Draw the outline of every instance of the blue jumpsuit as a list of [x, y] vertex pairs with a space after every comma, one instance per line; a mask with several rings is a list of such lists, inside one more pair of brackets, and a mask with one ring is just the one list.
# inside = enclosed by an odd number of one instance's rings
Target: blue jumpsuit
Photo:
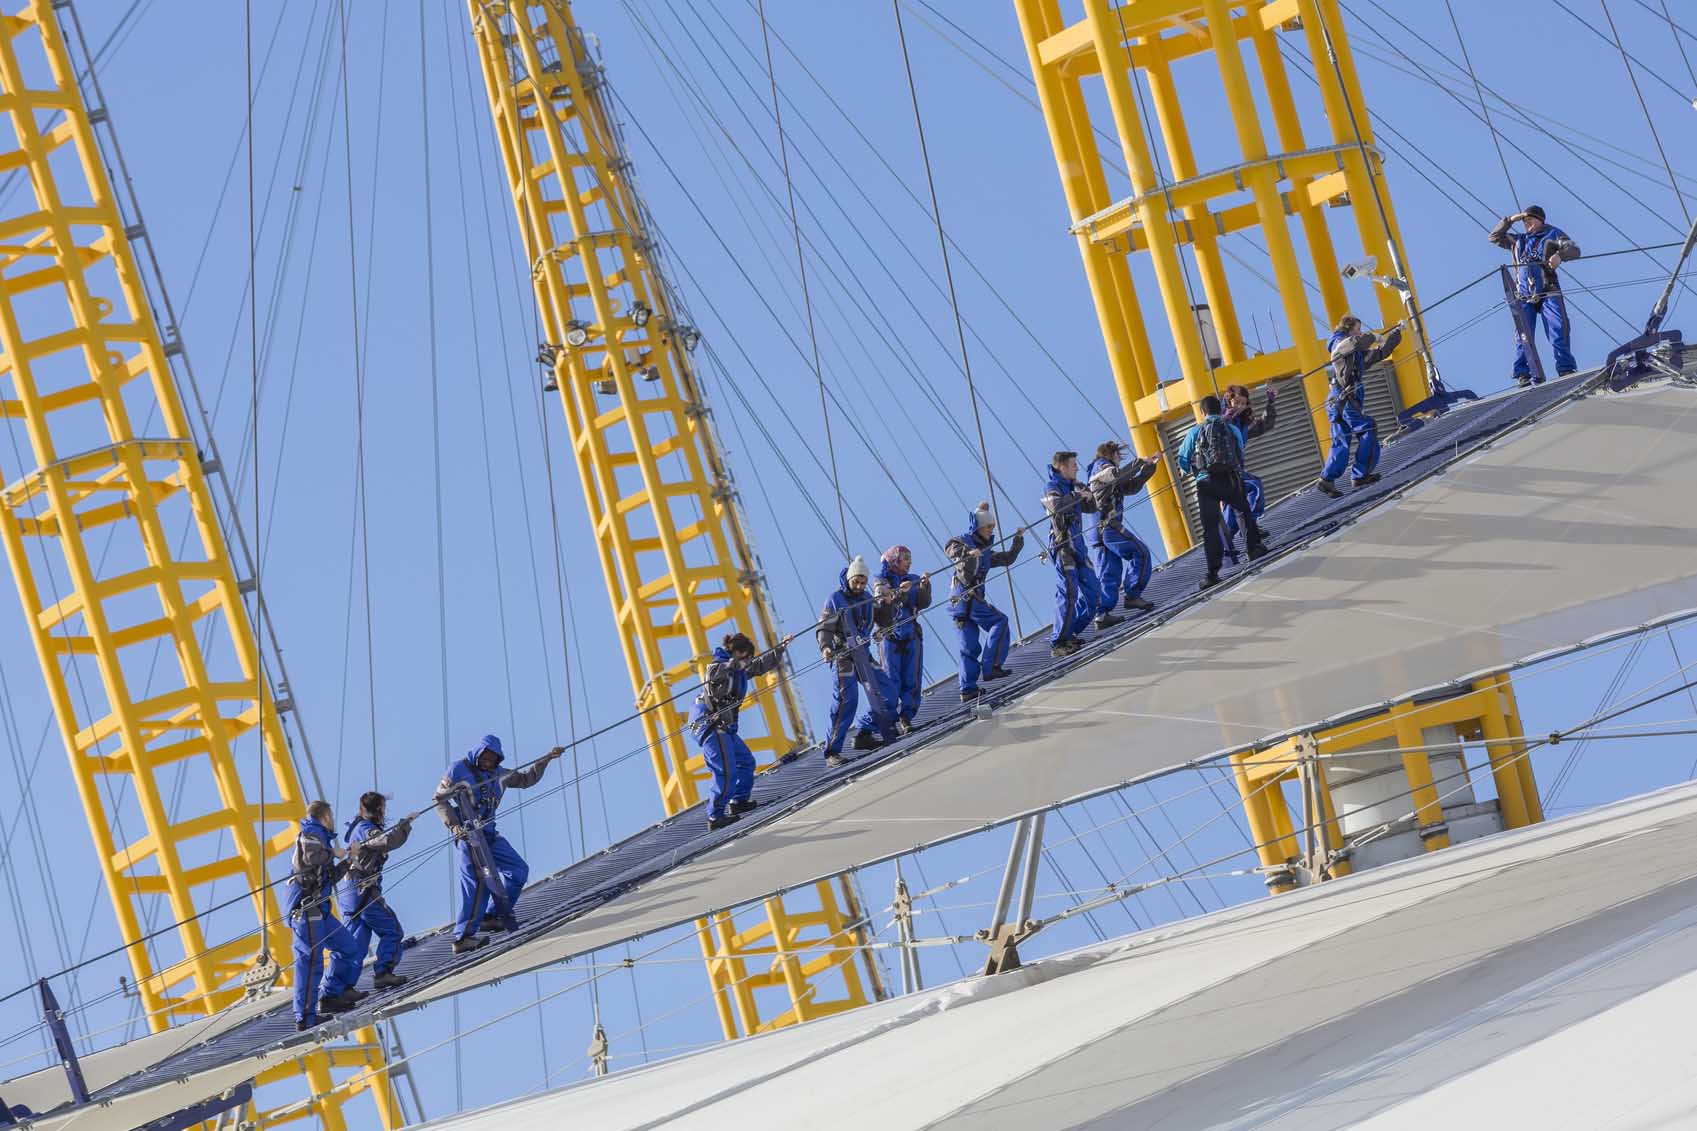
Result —
[[[495, 867], [503, 882], [507, 905], [510, 914], [529, 876], [528, 865], [506, 839], [498, 833], [493, 819], [506, 788], [529, 788], [539, 781], [547, 765], [540, 761], [525, 769], [508, 772], [499, 768], [486, 772], [476, 765], [479, 755], [486, 749], [502, 755], [500, 740], [495, 735], [485, 735], [480, 743], [452, 766], [439, 785], [434, 798], [439, 813], [450, 830], [474, 822], [480, 827]], [[464, 938], [476, 933], [493, 900], [472, 857], [471, 846], [466, 838], [455, 838], [454, 847], [460, 885], [460, 907], [456, 924], [456, 938]]]
[[[365, 953], [347, 927], [335, 918], [330, 905], [336, 879], [343, 867], [333, 858], [331, 830], [310, 817], [301, 820], [284, 902], [294, 938], [292, 949], [294, 958], [293, 1010], [296, 1021], [316, 1022], [319, 998], [337, 996], [356, 982]], [[328, 949], [332, 959], [326, 968], [323, 954]]]
[[[1491, 241], [1513, 253], [1518, 305], [1528, 331], [1534, 332], [1538, 318], [1542, 315], [1546, 335], [1551, 344], [1558, 375], [1574, 373], [1578, 367], [1570, 345], [1571, 328], [1558, 276], [1546, 263], [1552, 252], [1564, 252], [1563, 258], [1577, 257], [1578, 248], [1562, 229], [1546, 224], [1535, 233], [1510, 233], [1505, 219], [1491, 234]], [[1525, 344], [1517, 334], [1513, 375], [1518, 379], [1530, 379], [1532, 375]]]
[[392, 972], [399, 959], [404, 933], [398, 919], [384, 900], [381, 885], [382, 871], [387, 854], [405, 843], [411, 831], [404, 825], [386, 829], [363, 815], [346, 825], [344, 838], [348, 846], [350, 867], [338, 890], [338, 907], [352, 935], [362, 961], [374, 935], [377, 940], [374, 974]]
[[780, 661], [776, 652], [755, 657], [745, 662], [738, 662], [726, 648], [717, 647], [691, 714], [690, 726], [700, 744], [707, 767], [714, 777], [709, 814], [716, 819], [724, 815], [726, 805], [732, 801], [747, 801], [752, 794], [756, 765], [755, 757], [738, 732], [740, 706], [747, 696], [751, 679], [775, 669]]
[[[893, 622], [883, 635], [882, 652], [885, 698], [891, 712], [904, 722], [911, 724], [916, 716], [922, 692], [923, 632], [918, 613], [931, 605], [930, 581], [921, 582], [921, 574], [897, 571], [890, 563], [883, 563], [871, 584], [874, 594], [889, 599]], [[858, 723], [861, 729], [874, 729], [875, 722], [869, 710]], [[906, 593], [901, 593], [902, 583], [911, 583]]]
[[889, 606], [876, 601], [871, 588], [859, 596], [849, 592], [846, 567], [839, 575], [839, 587], [828, 596], [821, 609], [816, 635], [821, 650], [830, 649], [833, 655], [834, 682], [832, 705], [825, 752], [827, 756], [840, 754], [859, 704], [859, 688], [866, 688], [870, 719], [873, 729], [888, 742], [897, 739], [888, 676], [872, 661], [869, 648], [875, 627], [887, 626], [892, 618]]
[[1123, 470], [1108, 460], [1097, 458], [1086, 469], [1086, 481], [1098, 506], [1091, 527], [1091, 545], [1095, 548], [1103, 611], [1110, 611], [1119, 599], [1123, 581], [1123, 596], [1127, 601], [1139, 598], [1152, 576], [1152, 556], [1148, 546], [1131, 529], [1124, 519], [1124, 500], [1128, 495], [1135, 494], [1154, 473], [1156, 463], [1139, 460]]
[[1102, 607], [1103, 595], [1096, 573], [1089, 561], [1083, 537], [1084, 514], [1096, 510], [1094, 498], [1078, 484], [1051, 466], [1042, 502], [1052, 521], [1048, 550], [1056, 571], [1056, 603], [1051, 645], [1058, 645], [1071, 640], [1088, 625]]
[[[1008, 617], [985, 598], [985, 583], [991, 569], [1010, 566], [1016, 561], [1023, 545], [1023, 534], [1016, 533], [1009, 550], [993, 551], [989, 539], [980, 532], [976, 512], [970, 514], [965, 533], [947, 543], [946, 552], [955, 564], [948, 609], [958, 631], [961, 666], [960, 689], [964, 692], [976, 690], [983, 671], [1004, 666], [1011, 644]], [[988, 656], [984, 655], [981, 632], [988, 632]]]
[[[1331, 361], [1332, 377], [1326, 408], [1331, 427], [1331, 449], [1321, 473], [1322, 480], [1335, 481], [1349, 468], [1352, 481], [1358, 481], [1374, 471], [1381, 455], [1375, 420], [1363, 410], [1365, 389], [1363, 377], [1366, 370], [1391, 354], [1400, 340], [1400, 330], [1393, 330], [1381, 343], [1367, 350], [1358, 349]], [[1336, 331], [1328, 342], [1328, 350], [1350, 335], [1344, 331]], [[1352, 464], [1350, 458], [1351, 439], [1355, 441], [1355, 456]]]

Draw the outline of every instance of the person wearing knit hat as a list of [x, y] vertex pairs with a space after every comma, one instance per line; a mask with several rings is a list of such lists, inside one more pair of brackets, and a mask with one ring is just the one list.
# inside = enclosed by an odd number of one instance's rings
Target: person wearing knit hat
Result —
[[[948, 608], [957, 630], [960, 662], [960, 699], [970, 702], [981, 697], [980, 680], [992, 681], [1012, 674], [1004, 667], [1011, 643], [1008, 617], [985, 597], [986, 581], [992, 568], [1008, 567], [1015, 563], [1023, 546], [1025, 527], [1016, 530], [1010, 546], [1004, 550], [995, 550], [995, 517], [987, 500], [970, 512], [965, 531], [945, 545], [945, 553], [954, 564]], [[987, 644], [981, 637], [988, 632]]]
[[1097, 505], [1089, 540], [1095, 552], [1104, 610], [1111, 610], [1122, 596], [1125, 609], [1148, 612], [1155, 606], [1141, 596], [1152, 575], [1152, 552], [1124, 519], [1125, 499], [1139, 492], [1159, 467], [1163, 455], [1158, 451], [1149, 459], [1135, 458], [1122, 467], [1125, 446], [1111, 439], [1098, 446], [1095, 456], [1086, 469], [1086, 484]]
[[[1347, 314], [1339, 323], [1328, 344], [1332, 359], [1330, 390], [1325, 404], [1331, 432], [1331, 449], [1316, 486], [1323, 493], [1334, 498], [1342, 496], [1334, 482], [1349, 468], [1353, 485], [1361, 489], [1379, 481], [1376, 466], [1381, 452], [1374, 418], [1365, 412], [1365, 373], [1390, 356], [1401, 342], [1401, 327], [1395, 327], [1380, 341], [1372, 332], [1364, 330], [1359, 319]], [[1352, 442], [1355, 456], [1351, 462]]]
[[[911, 573], [912, 553], [905, 545], [895, 544], [886, 549], [881, 557], [878, 571], [871, 581], [874, 595], [889, 606], [892, 618], [890, 626], [882, 635], [882, 668], [886, 700], [896, 717], [896, 729], [903, 734], [912, 731], [922, 692], [923, 630], [918, 615], [932, 603], [930, 575]], [[861, 739], [874, 729], [875, 721], [869, 711], [862, 718], [860, 723]]]
[[825, 600], [817, 621], [816, 638], [823, 658], [832, 668], [835, 682], [825, 752], [827, 766], [843, 765], [842, 750], [858, 705], [860, 689], [866, 690], [870, 727], [857, 738], [856, 747], [870, 749], [899, 737], [887, 692], [887, 677], [871, 660], [870, 644], [876, 630], [889, 627], [894, 619], [891, 602], [879, 598], [870, 588], [870, 571], [863, 557], [856, 555], [839, 574], [839, 585]]
[[1054, 627], [1051, 637], [1051, 654], [1057, 658], [1071, 655], [1082, 647], [1081, 633], [1095, 618], [1098, 628], [1107, 629], [1124, 620], [1108, 611], [1097, 575], [1088, 557], [1083, 535], [1085, 514], [1097, 511], [1096, 498], [1077, 481], [1078, 464], [1076, 451], [1057, 451], [1050, 462], [1046, 486], [1041, 501], [1052, 522], [1048, 551], [1057, 579]]
[[[1541, 381], [1543, 374], [1533, 374], [1530, 354], [1535, 351], [1531, 335], [1540, 316], [1553, 351], [1558, 375], [1564, 376], [1577, 370], [1577, 362], [1571, 350], [1570, 324], [1558, 272], [1561, 265], [1581, 256], [1580, 248], [1564, 231], [1548, 223], [1543, 207], [1528, 204], [1520, 213], [1502, 218], [1487, 236], [1490, 242], [1512, 253], [1516, 292], [1515, 313], [1517, 350], [1513, 365], [1512, 376], [1522, 388]], [[1523, 223], [1523, 231], [1516, 233], [1509, 230], [1517, 222]]]

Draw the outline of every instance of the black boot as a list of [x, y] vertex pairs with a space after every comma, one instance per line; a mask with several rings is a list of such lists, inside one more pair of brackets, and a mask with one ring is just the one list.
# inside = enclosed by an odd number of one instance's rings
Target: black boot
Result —
[[752, 798], [746, 799], [734, 799], [727, 805], [727, 811], [730, 815], [738, 817], [756, 808], [760, 802]]
[[1204, 578], [1198, 586], [1198, 591], [1205, 591], [1219, 584], [1221, 580], [1217, 573], [1210, 572]]
[[1381, 480], [1381, 475], [1371, 472], [1354, 480], [1354, 487], [1359, 488], [1371, 485], [1377, 483]]
[[855, 749], [864, 750], [876, 749], [883, 744], [883, 740], [870, 729], [862, 728], [855, 733], [854, 744]]
[[981, 675], [981, 679], [988, 681], [997, 680], [1010, 677], [1013, 673], [1004, 667], [996, 666]]
[[825, 765], [829, 768], [838, 768], [847, 764], [848, 760], [839, 753], [828, 753], [825, 757]]
[[1153, 603], [1139, 596], [1126, 595], [1122, 606], [1129, 610], [1148, 612], [1154, 609]]
[[1316, 486], [1320, 492], [1332, 498], [1341, 498], [1342, 493], [1333, 482], [1324, 478], [1321, 478], [1317, 481]]
[[960, 697], [963, 702], [973, 702], [979, 699], [982, 695], [982, 691], [978, 688], [963, 688], [960, 692]]
[[1101, 630], [1111, 628], [1123, 622], [1125, 618], [1114, 615], [1110, 613], [1103, 613], [1095, 618], [1095, 627]]
[[463, 954], [477, 950], [487, 944], [487, 940], [480, 937], [475, 934], [468, 934], [455, 939], [452, 948], [454, 954]]
[[375, 989], [382, 990], [397, 988], [407, 983], [408, 978], [395, 974], [391, 969], [375, 972], [372, 984]]
[[710, 815], [707, 822], [708, 830], [713, 831], [726, 827], [738, 821], [738, 814], [728, 812], [716, 817]]
[[1267, 556], [1271, 552], [1268, 546], [1263, 542], [1258, 542], [1249, 546], [1247, 550], [1248, 557], [1251, 562]]
[[310, 1015], [296, 1020], [296, 1032], [305, 1032], [317, 1026], [319, 1022], [316, 1017]]
[[348, 1011], [357, 1005], [357, 1001], [347, 996], [339, 994], [335, 995], [321, 995], [318, 1002], [318, 1010], [323, 1013], [335, 1014]]

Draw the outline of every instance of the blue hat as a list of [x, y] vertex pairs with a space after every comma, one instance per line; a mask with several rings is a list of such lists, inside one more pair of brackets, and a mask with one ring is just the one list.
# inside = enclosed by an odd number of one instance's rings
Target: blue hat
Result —
[[494, 752], [497, 756], [497, 761], [504, 761], [504, 754], [501, 742], [498, 736], [491, 734], [485, 734], [478, 745], [470, 752], [474, 761], [482, 751], [487, 750]]

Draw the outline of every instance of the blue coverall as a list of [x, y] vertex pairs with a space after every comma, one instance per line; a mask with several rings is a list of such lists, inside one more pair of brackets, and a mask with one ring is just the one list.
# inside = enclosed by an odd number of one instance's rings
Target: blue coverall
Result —
[[[477, 746], [453, 764], [438, 786], [435, 796], [438, 812], [451, 830], [475, 821], [480, 827], [495, 868], [503, 881], [509, 913], [513, 909], [529, 875], [528, 865], [506, 839], [499, 834], [493, 821], [506, 788], [529, 788], [538, 782], [546, 768], [546, 761], [539, 761], [525, 769], [508, 772], [498, 767], [486, 772], [476, 765], [480, 754], [487, 749], [504, 759], [500, 739], [486, 734]], [[456, 924], [456, 938], [465, 938], [477, 932], [493, 899], [474, 862], [468, 838], [456, 837], [454, 845], [460, 885], [460, 907]]]
[[1111, 610], [1120, 598], [1123, 577], [1123, 596], [1129, 601], [1140, 597], [1151, 577], [1152, 555], [1148, 546], [1131, 529], [1124, 519], [1124, 498], [1137, 492], [1154, 472], [1155, 463], [1140, 461], [1122, 471], [1116, 463], [1097, 457], [1086, 468], [1086, 481], [1098, 505], [1091, 529], [1091, 545], [1095, 548], [1103, 611]]
[[[963, 535], [949, 541], [945, 550], [955, 565], [949, 600], [950, 614], [958, 630], [961, 665], [960, 690], [970, 692], [977, 688], [983, 671], [996, 669], [1006, 662], [1011, 642], [1008, 617], [985, 598], [985, 583], [991, 569], [1010, 566], [1016, 561], [1023, 545], [1023, 533], [1016, 533], [1010, 547], [1003, 551], [992, 550], [992, 541], [977, 523], [978, 512], [972, 512]], [[983, 631], [988, 631], [987, 657], [980, 637]]]
[[690, 726], [701, 746], [706, 764], [714, 779], [709, 812], [713, 819], [723, 816], [728, 802], [747, 801], [752, 794], [756, 765], [755, 757], [738, 732], [740, 708], [747, 695], [751, 679], [775, 669], [780, 661], [776, 652], [753, 657], [747, 661], [737, 661], [726, 648], [717, 647], [691, 714]]
[[1094, 499], [1075, 482], [1051, 466], [1042, 502], [1052, 521], [1048, 549], [1057, 577], [1054, 627], [1051, 637], [1052, 646], [1072, 640], [1102, 609], [1103, 593], [1096, 574], [1088, 559], [1083, 534], [1084, 514], [1096, 510]]
[[821, 650], [830, 649], [835, 680], [825, 755], [840, 754], [859, 704], [859, 688], [865, 688], [872, 727], [886, 742], [898, 738], [894, 725], [888, 676], [872, 662], [869, 647], [875, 628], [889, 624], [892, 615], [888, 605], [876, 601], [870, 586], [860, 596], [849, 592], [846, 567], [839, 575], [839, 587], [828, 596], [821, 609], [816, 635]]
[[[1369, 350], [1360, 349], [1333, 360], [1331, 384], [1326, 404], [1331, 431], [1329, 456], [1321, 472], [1321, 478], [1331, 482], [1337, 480], [1348, 466], [1353, 482], [1373, 473], [1379, 459], [1380, 449], [1375, 420], [1363, 410], [1365, 391], [1363, 376], [1366, 370], [1391, 352], [1401, 336], [1394, 330], [1383, 343]], [[1328, 351], [1350, 335], [1341, 329], [1333, 334], [1328, 343]], [[1352, 438], [1356, 444], [1353, 464], [1349, 458]]]
[[[922, 692], [923, 634], [918, 613], [931, 605], [930, 581], [921, 582], [921, 575], [897, 570], [885, 561], [871, 582], [874, 594], [889, 599], [892, 615], [891, 626], [883, 633], [882, 652], [883, 689], [890, 711], [904, 722], [911, 724], [916, 716]], [[875, 721], [868, 710], [858, 724], [861, 729], [875, 729]], [[912, 583], [905, 593], [900, 589], [903, 583]]]
[[383, 867], [387, 854], [405, 843], [411, 831], [404, 824], [386, 829], [362, 814], [347, 825], [343, 836], [348, 847], [350, 867], [338, 889], [338, 906], [358, 949], [362, 962], [374, 935], [377, 940], [374, 974], [392, 972], [399, 959], [404, 932], [397, 918], [384, 899], [381, 885]]
[[[1564, 231], [1546, 223], [1533, 233], [1507, 231], [1510, 220], [1506, 219], [1490, 234], [1491, 241], [1513, 253], [1517, 304], [1529, 333], [1535, 331], [1537, 320], [1542, 315], [1546, 335], [1551, 344], [1558, 375], [1566, 375], [1577, 371], [1577, 362], [1571, 350], [1570, 337], [1571, 328], [1557, 272], [1548, 268], [1547, 261], [1552, 252], [1562, 252], [1565, 259], [1577, 256], [1578, 248]], [[1513, 375], [1518, 379], [1530, 379], [1532, 375], [1525, 344], [1517, 334]]]
[[[312, 818], [302, 818], [291, 864], [292, 874], [286, 889], [287, 918], [294, 935], [292, 950], [294, 958], [293, 1008], [296, 1021], [316, 1022], [319, 998], [337, 996], [356, 982], [365, 952], [352, 934], [333, 914], [331, 900], [340, 867], [333, 856], [331, 830]], [[323, 954], [328, 949], [332, 959], [326, 968]]]

